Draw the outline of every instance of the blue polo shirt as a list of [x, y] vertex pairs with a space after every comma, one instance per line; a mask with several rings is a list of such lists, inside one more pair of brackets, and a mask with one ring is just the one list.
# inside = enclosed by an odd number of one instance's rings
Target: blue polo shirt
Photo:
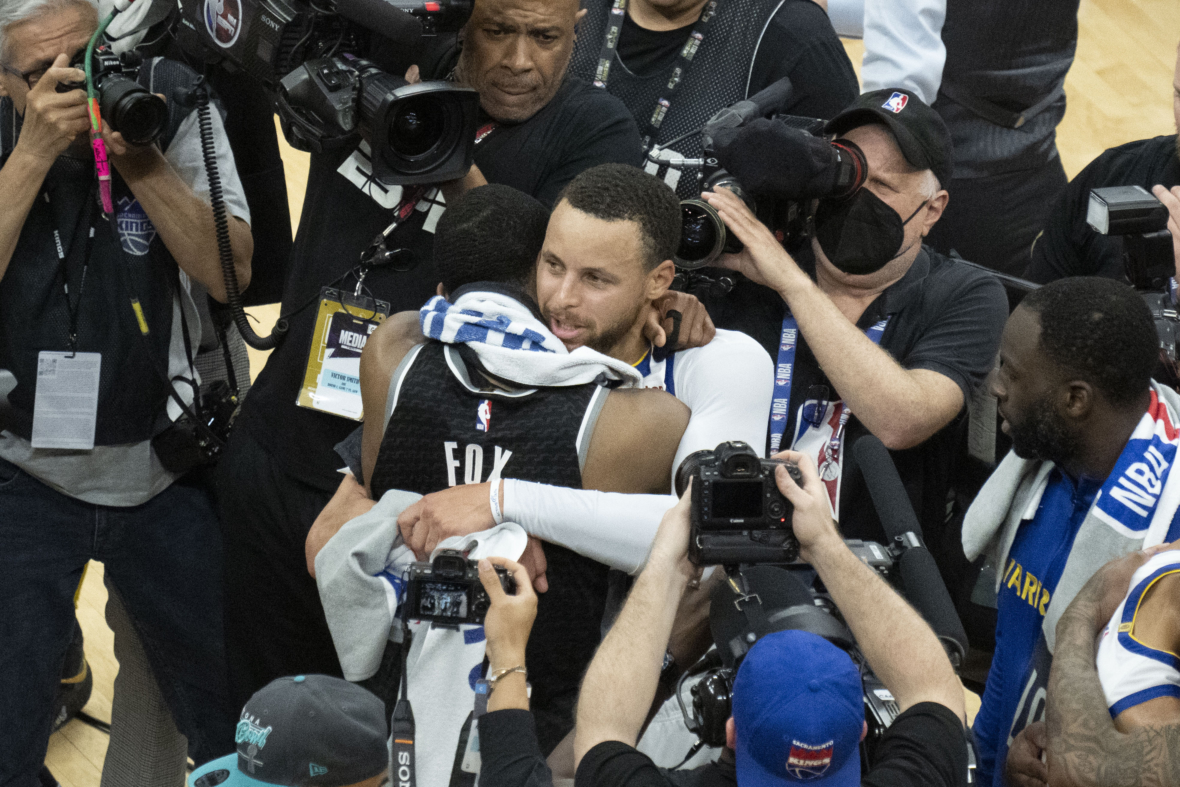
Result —
[[1056, 467], [1051, 474], [1034, 518], [1019, 527], [1005, 566], [997, 600], [996, 646], [980, 708], [973, 727], [978, 749], [978, 784], [982, 787], [1002, 787], [1009, 734], [1025, 683], [1024, 679], [1040, 635], [1044, 617], [1071, 550], [1076, 535], [1102, 485], [1100, 481], [1083, 478], [1076, 483]]

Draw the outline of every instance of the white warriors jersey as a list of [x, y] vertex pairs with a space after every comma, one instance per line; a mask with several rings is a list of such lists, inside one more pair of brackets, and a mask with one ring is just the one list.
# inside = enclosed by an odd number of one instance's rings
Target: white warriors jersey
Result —
[[1180, 657], [1173, 653], [1148, 647], [1134, 637], [1134, 627], [1142, 600], [1150, 588], [1163, 577], [1170, 574], [1180, 574], [1180, 551], [1171, 550], [1155, 555], [1136, 571], [1131, 580], [1129, 593], [1102, 632], [1095, 663], [1112, 719], [1127, 709], [1162, 696], [1180, 697]]

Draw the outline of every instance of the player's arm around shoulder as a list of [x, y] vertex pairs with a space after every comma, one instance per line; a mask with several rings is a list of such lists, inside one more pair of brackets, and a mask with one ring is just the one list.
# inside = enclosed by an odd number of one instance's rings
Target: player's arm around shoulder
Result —
[[583, 477], [583, 488], [630, 493], [668, 493], [673, 461], [691, 413], [686, 405], [666, 392], [652, 389], [621, 389], [609, 392], [601, 411], [590, 442]]
[[384, 409], [392, 376], [408, 352], [416, 345], [425, 341], [419, 328], [418, 313], [414, 310], [391, 315], [370, 335], [362, 352], [360, 363], [360, 375], [363, 409], [366, 416], [362, 444], [362, 463], [367, 487], [379, 451], [384, 429]]

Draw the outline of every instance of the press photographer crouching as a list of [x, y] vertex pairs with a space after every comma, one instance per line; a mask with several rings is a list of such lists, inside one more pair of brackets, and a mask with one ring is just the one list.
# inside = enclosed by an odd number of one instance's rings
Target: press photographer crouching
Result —
[[717, 326], [747, 332], [778, 361], [770, 422], [770, 452], [786, 447], [807, 454], [817, 463], [835, 515], [846, 537], [882, 540], [881, 526], [871, 506], [864, 505], [865, 487], [847, 448], [866, 432], [877, 436], [890, 450], [928, 537], [937, 541], [945, 518], [946, 494], [966, 403], [991, 369], [1008, 307], [1001, 285], [985, 273], [960, 264], [923, 246], [923, 239], [939, 219], [949, 197], [941, 185], [951, 177], [951, 139], [938, 114], [904, 90], [883, 90], [864, 95], [827, 125], [803, 131], [789, 120], [758, 118], [714, 135], [718, 161], [757, 203], [757, 214], [739, 197], [722, 188], [702, 194], [736, 241], [719, 263], [740, 273], [709, 274], [716, 283], [698, 288]]
[[[862, 679], [851, 657], [840, 647], [808, 630], [822, 627], [790, 622], [803, 618], [824, 617], [826, 633], [841, 628], [834, 617], [812, 606], [803, 584], [782, 569], [758, 566], [726, 579], [713, 593], [710, 617], [722, 663], [737, 669], [732, 684], [732, 712], [726, 705], [729, 684], [704, 699], [711, 712], [697, 713], [704, 737], [720, 737], [726, 746], [717, 762], [686, 772], [658, 769], [647, 756], [634, 749], [659, 684], [666, 651], [683, 594], [700, 577], [700, 567], [689, 560], [691, 492], [665, 515], [647, 562], [624, 607], [589, 668], [580, 693], [575, 737], [576, 785], [773, 785], [803, 781], [847, 785], [967, 785], [968, 751], [964, 727], [963, 691], [937, 637], [921, 617], [843, 542], [831, 518], [825, 490], [809, 457], [786, 451], [775, 458], [798, 463], [799, 486], [783, 467], [775, 472], [776, 487], [793, 506], [792, 523], [802, 556], [816, 571], [852, 636], [831, 636], [845, 648], [854, 640], [880, 682], [879, 696], [892, 696], [898, 715], [874, 743], [868, 769], [862, 773], [860, 743], [867, 730]], [[497, 785], [547, 785], [551, 777], [535, 745], [528, 715], [507, 711], [483, 717], [480, 728], [485, 779], [495, 773]], [[752, 601], [774, 622], [757, 635], [742, 622]], [[489, 654], [494, 650], [489, 622]]]
[[198, 763], [224, 752], [232, 741], [234, 716], [227, 701], [220, 579], [220, 541], [215, 516], [204, 485], [169, 470], [152, 444], [193, 401], [192, 348], [199, 342], [200, 324], [188, 285], [199, 282], [219, 301], [226, 297], [202, 148], [202, 135], [215, 144], [206, 157], [216, 161], [228, 212], [228, 242], [239, 288], [249, 284], [252, 247], [248, 212], [217, 110], [193, 107], [194, 72], [163, 59], [142, 66], [97, 52], [90, 65], [96, 111], [89, 117], [83, 70], [69, 66], [99, 41], [96, 5], [88, 0], [13, 0], [0, 6], [0, 363], [17, 381], [0, 425], [0, 585], [0, 659], [6, 666], [0, 674], [0, 781], [34, 785], [46, 751], [62, 660], [74, 626], [73, 596], [87, 560], [100, 560], [144, 644], [177, 726]]

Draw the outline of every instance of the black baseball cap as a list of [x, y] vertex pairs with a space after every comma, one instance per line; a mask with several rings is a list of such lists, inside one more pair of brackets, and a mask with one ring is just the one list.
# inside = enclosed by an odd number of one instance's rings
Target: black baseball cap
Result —
[[860, 95], [855, 101], [827, 124], [825, 129], [827, 133], [841, 135], [852, 129], [871, 123], [883, 124], [891, 131], [905, 159], [913, 166], [920, 170], [930, 169], [945, 189], [953, 174], [953, 145], [949, 131], [941, 117], [913, 92], [899, 88], [885, 88]]
[[193, 787], [343, 787], [371, 779], [389, 769], [388, 729], [383, 702], [372, 693], [343, 679], [322, 675], [301, 676], [278, 678], [254, 694], [244, 707], [235, 730], [236, 753], [209, 762], [192, 773], [189, 783]]

